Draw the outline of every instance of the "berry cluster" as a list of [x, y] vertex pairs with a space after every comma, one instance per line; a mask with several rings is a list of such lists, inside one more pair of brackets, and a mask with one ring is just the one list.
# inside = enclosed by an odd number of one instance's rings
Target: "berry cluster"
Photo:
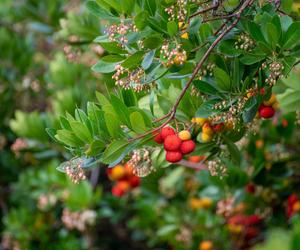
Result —
[[191, 139], [191, 135], [189, 131], [188, 130], [184, 130], [178, 133], [176, 133], [174, 129], [170, 127], [165, 127], [159, 132], [161, 133], [156, 134], [154, 139], [157, 143], [162, 144], [164, 144], [164, 148], [166, 151], [166, 159], [168, 162], [175, 163], [181, 161], [184, 155], [191, 153], [195, 150], [196, 145], [194, 141], [192, 140]]
[[[262, 223], [263, 221], [261, 217], [257, 215], [252, 215], [236, 214], [228, 219], [227, 224], [229, 231], [233, 234], [237, 236], [239, 235], [243, 235], [246, 241], [247, 240], [252, 240], [258, 236], [260, 232]], [[243, 243], [247, 245], [247, 242]]]
[[260, 119], [261, 118], [265, 118], [266, 119], [271, 118], [273, 117], [275, 113], [275, 109], [278, 105], [278, 103], [274, 94], [272, 94], [269, 100], [263, 102], [260, 106], [258, 110]]
[[132, 189], [138, 187], [140, 184], [140, 179], [139, 177], [134, 175], [132, 169], [132, 167], [128, 164], [123, 165], [116, 165], [115, 167], [107, 169], [107, 174], [110, 180], [115, 181], [117, 181], [116, 182], [112, 189], [112, 194], [117, 197], [120, 197], [127, 193]]
[[202, 130], [201, 139], [204, 143], [212, 141], [214, 134], [222, 132], [225, 128], [225, 124], [222, 122], [215, 124], [211, 124], [211, 122], [206, 118], [197, 117], [192, 119], [192, 123], [196, 124], [197, 125], [202, 128]]

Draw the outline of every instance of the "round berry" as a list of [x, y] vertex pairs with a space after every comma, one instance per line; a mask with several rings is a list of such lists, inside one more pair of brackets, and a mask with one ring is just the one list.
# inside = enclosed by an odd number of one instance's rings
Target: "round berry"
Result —
[[122, 179], [125, 175], [126, 174], [125, 169], [122, 165], [117, 165], [112, 168], [111, 169], [108, 173], [109, 173], [109, 178], [112, 180], [117, 180]]
[[179, 131], [178, 136], [179, 138], [184, 141], [192, 139], [191, 138], [191, 134], [188, 130], [184, 130], [180, 132]]
[[154, 137], [154, 141], [159, 144], [162, 144], [164, 141], [161, 135], [161, 133], [158, 134]]
[[275, 111], [273, 107], [265, 106], [259, 110], [259, 114], [261, 118], [267, 118], [265, 119], [273, 117], [275, 113]]
[[270, 99], [265, 101], [262, 103], [266, 106], [271, 106], [276, 102], [276, 98], [275, 94], [272, 94], [270, 98], [268, 98]]
[[133, 176], [129, 178], [129, 182], [131, 187], [134, 188], [139, 186], [140, 184], [140, 178], [137, 176]]
[[166, 127], [162, 128], [162, 129], [160, 134], [163, 140], [165, 140], [167, 136], [172, 135], [176, 134], [175, 133], [174, 129], [170, 127]]
[[205, 122], [202, 128], [202, 132], [206, 134], [212, 135], [214, 132], [212, 128], [208, 122]]
[[201, 136], [201, 138], [202, 142], [206, 143], [212, 141], [212, 137], [213, 138], [211, 134], [202, 133]]
[[180, 161], [181, 159], [182, 161], [182, 153], [178, 151], [167, 151], [166, 154], [166, 159], [168, 162], [175, 163]]
[[170, 151], [178, 151], [182, 143], [182, 140], [176, 135], [171, 135], [167, 136], [164, 142], [164, 146], [165, 150]]
[[220, 124], [216, 124], [213, 126], [213, 130], [216, 134], [217, 133], [223, 132], [222, 131], [224, 128], [224, 123], [218, 123]]
[[205, 158], [205, 156], [200, 156], [194, 155], [196, 156], [189, 156], [188, 159], [189, 162], [198, 163], [204, 160]]
[[184, 154], [188, 154], [194, 151], [196, 146], [195, 142], [191, 140], [186, 140], [188, 141], [183, 141], [180, 147], [180, 149], [183, 155]]
[[125, 193], [121, 188], [116, 185], [112, 188], [112, 195], [118, 197], [122, 197]]

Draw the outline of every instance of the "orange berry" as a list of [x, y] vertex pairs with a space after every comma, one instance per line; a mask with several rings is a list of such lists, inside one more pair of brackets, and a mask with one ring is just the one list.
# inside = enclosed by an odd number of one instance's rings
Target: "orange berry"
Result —
[[189, 162], [198, 163], [204, 160], [205, 158], [205, 156], [189, 156], [188, 160]]
[[199, 246], [199, 250], [213, 250], [213, 243], [210, 241], [202, 241]]
[[110, 172], [109, 178], [112, 180], [117, 180], [122, 179], [125, 175], [126, 174], [125, 169], [122, 165], [116, 165], [115, 168], [114, 166]]
[[276, 102], [276, 98], [275, 94], [272, 94], [269, 100], [263, 102], [264, 105], [267, 106], [271, 106]]

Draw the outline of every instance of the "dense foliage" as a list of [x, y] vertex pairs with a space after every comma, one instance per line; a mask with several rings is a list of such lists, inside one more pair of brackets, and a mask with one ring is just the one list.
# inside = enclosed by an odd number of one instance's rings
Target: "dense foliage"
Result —
[[300, 57], [300, 39], [299, 4], [290, 0], [274, 1], [133, 0], [92, 0], [86, 1], [44, 0], [25, 0], [21, 2], [5, 0], [0, 3], [0, 112], [2, 119], [0, 126], [0, 206], [3, 219], [1, 225], [1, 249], [195, 249], [205, 250], [230, 249], [300, 250], [300, 222], [297, 215], [300, 211], [299, 174], [300, 74], [298, 65]]

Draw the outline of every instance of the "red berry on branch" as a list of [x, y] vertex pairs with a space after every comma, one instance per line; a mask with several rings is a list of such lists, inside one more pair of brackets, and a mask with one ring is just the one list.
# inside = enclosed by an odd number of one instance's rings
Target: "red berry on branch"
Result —
[[256, 189], [255, 185], [253, 183], [249, 183], [248, 185], [247, 183], [246, 190], [248, 193], [255, 193]]
[[117, 185], [115, 185], [112, 189], [112, 195], [117, 197], [121, 197], [125, 194], [124, 190], [123, 190]]
[[178, 151], [167, 151], [166, 154], [166, 159], [168, 162], [175, 163], [180, 161], [181, 159], [182, 161], [182, 153]]
[[263, 88], [260, 89], [260, 94], [263, 95], [265, 94], [265, 89]]
[[176, 135], [171, 135], [167, 136], [164, 142], [164, 146], [165, 150], [170, 151], [178, 151], [182, 143], [182, 140]]
[[275, 112], [274, 108], [270, 106], [264, 106], [260, 108], [259, 113], [259, 114], [261, 118], [266, 118], [264, 119], [270, 118], [274, 116]]
[[184, 154], [188, 154], [194, 151], [196, 146], [195, 142], [191, 140], [189, 140], [182, 142], [182, 143], [180, 147], [181, 152]]
[[175, 135], [175, 130], [173, 128], [169, 127], [164, 127], [163, 129], [162, 127], [161, 133], [160, 133], [163, 140], [165, 140], [167, 136], [171, 135]]
[[134, 188], [139, 186], [140, 184], [140, 178], [137, 176], [133, 176], [129, 178], [129, 182], [131, 187]]
[[224, 127], [224, 123], [218, 123], [220, 124], [215, 124], [213, 127], [213, 131], [216, 133], [222, 132], [222, 131]]
[[165, 141], [164, 140], [161, 135], [161, 133], [157, 134], [154, 138], [154, 141], [159, 144], [161, 144]]

